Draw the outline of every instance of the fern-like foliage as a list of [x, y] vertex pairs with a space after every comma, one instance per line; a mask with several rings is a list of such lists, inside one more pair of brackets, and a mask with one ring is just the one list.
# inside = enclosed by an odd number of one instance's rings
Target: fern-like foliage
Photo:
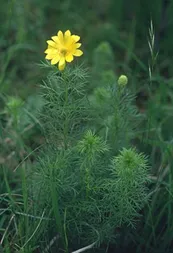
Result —
[[[115, 221], [117, 221], [117, 225], [120, 226], [124, 223], [134, 226], [135, 219], [139, 216], [139, 212], [142, 207], [147, 200], [147, 183], [149, 182], [148, 173], [148, 167], [147, 158], [143, 154], [139, 154], [132, 148], [128, 149], [124, 148], [117, 157], [116, 155], [112, 160], [110, 170], [112, 178], [104, 184], [106, 188], [106, 194], [104, 198], [105, 202], [110, 208], [110, 212], [109, 210], [110, 215], [114, 217]], [[108, 189], [110, 191], [107, 193]]]
[[126, 147], [130, 145], [131, 140], [134, 138], [137, 128], [141, 121], [141, 116], [138, 111], [135, 105], [134, 106], [135, 96], [125, 87], [121, 87], [117, 84], [113, 84], [113, 85], [105, 87], [97, 88], [95, 89], [93, 94], [89, 96], [89, 100], [91, 104], [93, 114], [93, 119], [95, 119], [94, 125], [95, 125], [97, 131], [100, 135], [105, 136], [105, 138], [109, 143], [112, 148], [114, 153], [118, 152], [122, 147]]
[[85, 93], [85, 88], [87, 84], [87, 71], [80, 66], [73, 69], [67, 68], [61, 75], [58, 71], [54, 72], [51, 72], [47, 79], [42, 86], [42, 95], [45, 101], [45, 104], [42, 115], [42, 121], [44, 125], [45, 135], [48, 140], [61, 146], [63, 145], [67, 147], [80, 134], [81, 128], [83, 128], [84, 123], [88, 118], [88, 104], [87, 97]]
[[35, 165], [33, 174], [31, 178], [31, 194], [33, 198], [33, 208], [36, 214], [40, 209], [44, 209], [46, 216], [49, 220], [46, 226], [47, 227], [48, 237], [54, 237], [58, 232], [60, 236], [59, 243], [59, 250], [72, 251], [95, 242], [96, 245], [101, 243], [105, 244], [112, 241], [116, 241], [119, 228], [125, 224], [133, 226], [135, 221], [139, 216], [139, 211], [143, 206], [147, 199], [148, 166], [146, 157], [142, 154], [139, 154], [134, 148], [130, 148], [135, 128], [139, 120], [138, 114], [133, 102], [134, 96], [130, 95], [126, 87], [121, 87], [115, 84], [98, 87], [88, 96], [86, 91], [88, 91], [87, 82], [87, 75], [83, 68], [76, 67], [73, 69], [67, 69], [61, 75], [57, 70], [52, 71], [47, 80], [42, 87], [43, 95], [45, 102], [44, 108], [41, 119], [45, 129], [45, 135], [47, 139], [47, 144], [40, 155]]
[[93, 164], [94, 160], [95, 160], [99, 157], [97, 156], [100, 155], [108, 151], [108, 147], [106, 144], [106, 142], [103, 142], [101, 138], [97, 136], [90, 130], [88, 130], [84, 137], [81, 141], [79, 141], [78, 145], [78, 149], [80, 153], [83, 158], [83, 160], [89, 163], [89, 164]]

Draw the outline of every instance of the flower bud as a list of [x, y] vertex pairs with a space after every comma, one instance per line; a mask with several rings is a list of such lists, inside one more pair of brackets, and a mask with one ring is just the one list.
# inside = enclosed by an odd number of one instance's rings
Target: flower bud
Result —
[[128, 79], [127, 76], [123, 75], [121, 75], [118, 80], [118, 85], [123, 86], [124, 86], [128, 83]]

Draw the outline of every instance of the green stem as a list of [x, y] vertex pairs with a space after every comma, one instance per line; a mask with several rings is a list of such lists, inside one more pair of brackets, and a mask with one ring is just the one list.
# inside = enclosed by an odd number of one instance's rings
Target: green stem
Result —
[[90, 178], [89, 169], [88, 166], [85, 170], [85, 174], [86, 172], [85, 176], [86, 180], [85, 178], [86, 190], [86, 196], [87, 200], [89, 196], [90, 184], [89, 180]]
[[65, 208], [64, 217], [64, 225], [63, 223], [64, 232], [65, 246], [65, 250], [67, 254], [68, 252], [68, 241], [66, 227], [66, 222], [67, 208]]
[[66, 241], [64, 235], [62, 222], [61, 217], [58, 201], [56, 188], [53, 175], [51, 175], [50, 189], [51, 191], [52, 204], [53, 212], [55, 219], [58, 232], [59, 233], [61, 238], [63, 242], [64, 249], [66, 249]]
[[[64, 128], [63, 132], [64, 136], [64, 146], [65, 150], [67, 149], [68, 145], [68, 119], [67, 112], [65, 117]], [[65, 102], [64, 106], [65, 108], [65, 112], [67, 111], [68, 101], [68, 84], [69, 83], [65, 82], [66, 83], [65, 92]]]

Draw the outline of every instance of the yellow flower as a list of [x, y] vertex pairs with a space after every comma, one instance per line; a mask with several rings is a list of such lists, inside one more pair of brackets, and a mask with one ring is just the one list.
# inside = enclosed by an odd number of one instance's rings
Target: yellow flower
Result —
[[51, 64], [53, 65], [58, 63], [58, 68], [60, 71], [64, 70], [67, 61], [68, 62], [72, 62], [74, 58], [74, 56], [80, 56], [84, 53], [79, 49], [81, 45], [82, 44], [78, 42], [80, 39], [81, 38], [77, 35], [71, 35], [71, 33], [68, 29], [63, 35], [62, 31], [58, 31], [57, 35], [50, 37], [53, 39], [47, 41], [48, 45], [48, 47], [44, 53], [46, 53], [47, 54], [45, 58], [49, 60], [51, 60]]

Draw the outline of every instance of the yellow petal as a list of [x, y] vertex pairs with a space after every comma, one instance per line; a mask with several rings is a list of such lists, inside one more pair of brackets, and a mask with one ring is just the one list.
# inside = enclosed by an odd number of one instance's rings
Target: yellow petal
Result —
[[77, 42], [80, 40], [80, 36], [74, 35], [72, 35], [72, 37], [76, 43]]
[[45, 56], [45, 59], [50, 60], [54, 58], [56, 56], [52, 55], [49, 54]]
[[60, 59], [60, 57], [61, 56], [57, 55], [51, 60], [51, 64], [53, 65], [58, 63]]
[[67, 55], [65, 59], [66, 59], [67, 62], [72, 62], [74, 57], [72, 56], [74, 55], [70, 54], [68, 55]]
[[75, 44], [76, 48], [79, 48], [81, 45], [81, 43], [77, 43]]
[[48, 45], [49, 45], [55, 48], [56, 47], [56, 43], [51, 40], [49, 40], [47, 41]]
[[72, 44], [73, 46], [75, 42], [74, 41], [72, 38], [72, 36], [68, 37], [65, 37], [65, 46], [70, 49], [71, 46], [72, 48]]
[[51, 37], [54, 42], [59, 43], [59, 39], [58, 36], [53, 36]]
[[60, 67], [65, 64], [65, 57], [61, 57], [59, 63], [59, 67]]
[[47, 49], [43, 52], [47, 54], [48, 54], [49, 50], [50, 49]]
[[65, 32], [65, 36], [69, 37], [70, 35], [71, 37], [71, 33], [70, 30], [68, 30]]
[[49, 48], [47, 49], [46, 49], [44, 53], [49, 54], [56, 54], [58, 51], [54, 48]]
[[81, 50], [77, 49], [73, 54], [75, 56], [81, 56], [83, 53]]
[[58, 39], [59, 39], [62, 44], [64, 40], [64, 37], [62, 31], [59, 30], [57, 34], [58, 35]]
[[63, 71], [65, 67], [66, 63], [64, 63], [64, 64], [60, 66], [61, 65], [58, 65], [58, 69], [61, 71]]

